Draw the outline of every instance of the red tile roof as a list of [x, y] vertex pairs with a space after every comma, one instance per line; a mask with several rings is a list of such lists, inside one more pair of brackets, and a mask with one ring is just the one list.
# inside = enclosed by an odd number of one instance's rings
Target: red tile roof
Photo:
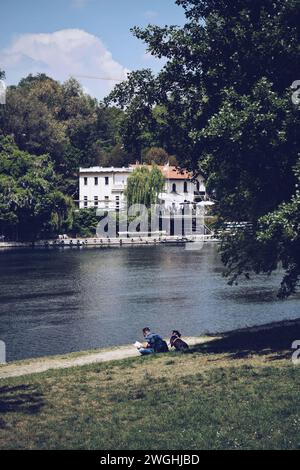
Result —
[[[175, 180], [185, 180], [192, 179], [193, 176], [192, 173], [174, 166], [162, 165], [158, 165], [159, 168], [163, 174], [166, 179]], [[137, 167], [142, 165], [136, 164], [131, 166], [133, 167]], [[151, 165], [144, 165], [150, 169]]]

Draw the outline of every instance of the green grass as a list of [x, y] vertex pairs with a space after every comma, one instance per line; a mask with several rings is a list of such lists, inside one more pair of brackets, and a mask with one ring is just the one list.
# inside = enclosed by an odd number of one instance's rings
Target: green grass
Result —
[[[267, 336], [269, 344], [263, 344], [256, 333], [252, 339], [252, 347], [248, 334], [240, 344], [234, 335], [230, 343], [227, 338], [195, 349], [188, 354], [169, 354], [46, 372], [30, 376], [3, 380], [0, 385], [0, 409], [1, 413], [0, 430], [0, 448], [55, 449], [167, 449], [171, 450], [190, 449], [300, 449], [300, 366], [293, 366], [281, 332], [282, 345], [277, 352]], [[273, 338], [279, 338], [277, 331]]]

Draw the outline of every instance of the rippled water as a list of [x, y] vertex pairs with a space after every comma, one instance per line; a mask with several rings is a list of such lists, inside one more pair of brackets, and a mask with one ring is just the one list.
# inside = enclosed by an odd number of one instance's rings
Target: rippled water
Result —
[[165, 246], [110, 249], [94, 249], [55, 251], [10, 251], [0, 252], [0, 338], [6, 342], [8, 360], [56, 354], [133, 342], [141, 338], [141, 329], [148, 325], [161, 334], [168, 335], [171, 329], [180, 329], [185, 335], [200, 335], [206, 332], [226, 331], [245, 326], [265, 323], [277, 320], [300, 317], [300, 296], [295, 296], [286, 301], [277, 301], [276, 292], [280, 279], [280, 273], [269, 277], [260, 276], [250, 281], [244, 281], [237, 286], [229, 287], [222, 276], [222, 268], [215, 244], [206, 244], [202, 251], [188, 251], [181, 247], [169, 247]]

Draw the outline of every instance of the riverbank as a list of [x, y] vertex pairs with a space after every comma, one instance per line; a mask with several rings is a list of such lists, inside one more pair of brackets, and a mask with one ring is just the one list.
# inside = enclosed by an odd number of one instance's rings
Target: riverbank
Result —
[[134, 246], [146, 246], [148, 245], [153, 246], [161, 244], [172, 245], [184, 245], [187, 243], [202, 243], [207, 242], [216, 243], [220, 242], [217, 238], [211, 235], [195, 235], [191, 236], [147, 236], [122, 237], [110, 238], [70, 238], [50, 240], [41, 240], [33, 242], [0, 242], [0, 249], [23, 248], [71, 248], [94, 247], [111, 247]]
[[[87, 351], [82, 351], [61, 355], [56, 355], [10, 362], [6, 364], [0, 364], [0, 379], [22, 376], [45, 372], [49, 370], [64, 369], [92, 364], [96, 363], [114, 361], [140, 356], [135, 346], [131, 345], [122, 345], [114, 347], [98, 349]], [[247, 344], [245, 340], [253, 335], [258, 335], [258, 338], [262, 334], [264, 339], [267, 337], [276, 335], [281, 330], [288, 331], [295, 329], [295, 332], [299, 330], [299, 340], [300, 338], [300, 319], [296, 320], [289, 320], [245, 328], [230, 331], [225, 333], [219, 332], [212, 335], [207, 335], [199, 337], [182, 337], [192, 348], [203, 345], [208, 346], [211, 341], [213, 345], [220, 344], [226, 340], [233, 345], [237, 338], [243, 338], [244, 346]], [[282, 344], [281, 339], [278, 337], [278, 346]], [[239, 347], [243, 346], [240, 343]]]
[[[130, 358], [131, 357], [139, 357], [140, 355], [137, 350], [133, 345], [122, 345], [111, 348], [89, 351], [77, 352], [64, 355], [58, 355], [20, 361], [12, 362], [5, 365], [0, 365], [0, 379], [27, 375], [45, 372], [49, 370], [58, 369], [63, 369], [103, 362], [113, 361]], [[206, 343], [216, 338], [212, 337], [204, 336], [202, 337], [188, 337], [184, 339], [192, 346], [199, 344]]]
[[126, 359], [48, 371], [43, 373], [11, 378], [2, 379], [0, 404], [2, 433], [0, 439], [0, 448], [55, 449], [175, 449], [299, 449], [300, 398], [298, 392], [300, 384], [300, 366], [293, 365], [291, 343], [300, 337], [300, 321], [294, 321], [228, 333], [195, 346], [186, 354], [173, 353]]

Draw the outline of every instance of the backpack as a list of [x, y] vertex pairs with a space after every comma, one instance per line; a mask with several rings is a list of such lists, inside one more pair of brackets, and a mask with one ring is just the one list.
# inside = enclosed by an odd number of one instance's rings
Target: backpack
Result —
[[154, 349], [156, 353], [162, 353], [167, 352], [169, 351], [168, 346], [166, 342], [160, 338], [157, 338], [155, 341]]

